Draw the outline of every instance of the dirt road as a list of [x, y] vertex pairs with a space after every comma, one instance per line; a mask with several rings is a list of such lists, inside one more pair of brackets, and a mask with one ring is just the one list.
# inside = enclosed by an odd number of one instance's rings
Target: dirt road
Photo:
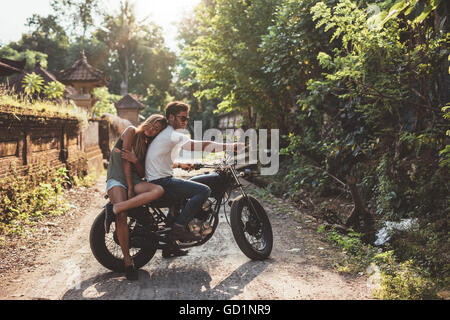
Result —
[[237, 247], [222, 211], [221, 222], [213, 238], [203, 246], [190, 249], [188, 256], [169, 259], [163, 259], [159, 250], [153, 259], [139, 271], [139, 281], [133, 282], [126, 280], [122, 274], [113, 273], [101, 266], [92, 255], [89, 246], [89, 233], [92, 222], [106, 201], [102, 198], [105, 188], [104, 177], [100, 177], [96, 185], [85, 192], [84, 207], [75, 208], [79, 214], [70, 232], [63, 232], [57, 240], [46, 243], [44, 248], [33, 259], [34, 263], [25, 270], [21, 270], [1, 281], [0, 299], [189, 299], [221, 300], [226, 299], [264, 299], [268, 300], [315, 299], [372, 299], [366, 278], [341, 275], [331, 268], [338, 252], [315, 233], [317, 226], [311, 217], [304, 216], [294, 208], [287, 212], [279, 213], [272, 204], [264, 203], [273, 227], [274, 239], [274, 247], [270, 259], [263, 261], [250, 261]]

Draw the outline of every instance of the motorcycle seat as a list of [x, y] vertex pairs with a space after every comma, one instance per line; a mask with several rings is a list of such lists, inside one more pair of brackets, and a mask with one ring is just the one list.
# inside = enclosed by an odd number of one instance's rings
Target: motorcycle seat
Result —
[[181, 200], [177, 198], [175, 194], [166, 191], [161, 198], [158, 199], [150, 203], [149, 202], [149, 206], [157, 208], [168, 208], [177, 204], [177, 203]]

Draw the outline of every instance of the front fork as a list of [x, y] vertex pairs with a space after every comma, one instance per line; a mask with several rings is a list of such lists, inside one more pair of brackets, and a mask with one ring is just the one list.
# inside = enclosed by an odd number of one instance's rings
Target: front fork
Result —
[[235, 168], [230, 167], [230, 170], [234, 178], [238, 185], [238, 187], [242, 195], [246, 201], [249, 205], [252, 214], [253, 213], [261, 223], [262, 219], [259, 213], [254, 206], [253, 202], [250, 199], [244, 190], [242, 184], [241, 184], [237, 175], [234, 169]]

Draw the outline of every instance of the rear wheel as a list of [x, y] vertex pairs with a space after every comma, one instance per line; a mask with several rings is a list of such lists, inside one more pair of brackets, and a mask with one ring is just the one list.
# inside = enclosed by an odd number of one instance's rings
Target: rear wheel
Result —
[[[104, 227], [105, 209], [95, 219], [90, 232], [90, 245], [92, 253], [101, 265], [115, 272], [125, 272], [125, 266], [123, 260], [123, 255], [117, 237], [115, 237], [115, 223], [111, 223], [111, 228], [108, 234], [105, 233]], [[146, 248], [130, 248], [130, 254], [136, 268], [141, 268], [150, 261], [156, 252], [157, 248], [155, 242], [155, 245], [146, 246]], [[136, 224], [136, 220], [128, 218], [128, 223], [130, 231], [130, 235]]]
[[[246, 197], [240, 196], [233, 203], [231, 209], [230, 221], [233, 234], [237, 244], [243, 253], [252, 260], [262, 260], [269, 257], [273, 246], [273, 235], [270, 222], [264, 209], [256, 199], [249, 196], [247, 201]], [[250, 206], [249, 199], [253, 205], [254, 206]]]

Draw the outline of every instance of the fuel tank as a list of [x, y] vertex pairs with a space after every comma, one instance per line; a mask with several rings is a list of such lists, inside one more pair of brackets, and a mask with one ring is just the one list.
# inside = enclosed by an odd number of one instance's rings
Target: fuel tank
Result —
[[218, 173], [214, 172], [214, 173], [205, 174], [192, 177], [187, 180], [192, 181], [204, 184], [210, 187], [211, 191], [211, 197], [217, 198], [221, 196], [226, 189], [227, 186], [225, 177], [218, 174]]

